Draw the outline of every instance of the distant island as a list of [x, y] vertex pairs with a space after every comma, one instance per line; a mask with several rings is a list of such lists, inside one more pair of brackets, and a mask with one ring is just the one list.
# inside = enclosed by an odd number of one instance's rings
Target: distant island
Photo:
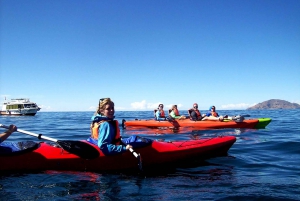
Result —
[[300, 105], [296, 103], [292, 103], [284, 100], [274, 99], [270, 99], [272, 100], [265, 101], [261, 103], [257, 104], [254, 106], [247, 108], [247, 110], [267, 109], [300, 109]]

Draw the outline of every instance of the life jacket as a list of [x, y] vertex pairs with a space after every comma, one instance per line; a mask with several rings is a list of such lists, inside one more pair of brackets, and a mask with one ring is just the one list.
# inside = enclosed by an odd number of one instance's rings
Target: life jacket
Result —
[[161, 117], [164, 118], [165, 116], [164, 110], [160, 110], [161, 114]]
[[198, 117], [201, 117], [201, 114], [199, 110], [194, 110]]
[[[92, 122], [90, 127], [91, 129], [91, 137], [96, 140], [98, 140], [99, 134], [99, 128], [101, 124], [107, 121], [108, 120], [102, 120], [98, 122]], [[117, 120], [113, 120], [113, 121], [115, 124], [115, 128], [116, 132], [113, 144], [120, 145], [121, 143], [120, 144], [121, 140], [121, 136], [120, 133], [119, 124]]]
[[218, 117], [218, 114], [215, 112], [211, 112], [211, 115], [215, 117]]
[[178, 109], [174, 108], [173, 110], [175, 115], [178, 116], [180, 116]]

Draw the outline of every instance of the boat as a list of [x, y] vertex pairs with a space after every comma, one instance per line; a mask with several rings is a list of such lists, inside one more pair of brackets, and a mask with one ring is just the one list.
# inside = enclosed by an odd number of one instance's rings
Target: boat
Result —
[[[0, 153], [0, 171], [30, 171], [53, 170], [84, 171], [108, 172], [110, 171], [131, 170], [135, 170], [139, 171], [137, 158], [129, 151], [124, 153], [110, 156], [105, 156], [96, 145], [93, 145], [85, 141], [80, 141], [88, 144], [98, 150], [99, 155], [92, 159], [86, 159], [71, 153], [61, 148], [45, 142], [36, 143], [36, 142], [29, 141], [29, 143], [25, 142], [21, 146], [26, 148], [18, 152], [4, 153]], [[136, 148], [134, 151], [140, 154], [140, 158], [142, 158], [142, 163], [143, 171], [151, 170], [155, 167], [172, 167], [177, 164], [186, 164], [182, 162], [193, 160], [204, 160], [213, 157], [222, 156], [226, 155], [231, 146], [235, 143], [236, 139], [234, 136], [221, 136], [217, 137], [183, 141], [158, 141], [154, 140], [151, 144], [144, 147]]]
[[34, 116], [41, 108], [37, 106], [37, 104], [33, 102], [32, 102], [28, 99], [23, 98], [20, 98], [16, 99], [12, 99], [9, 101], [3, 103], [2, 106], [0, 113], [2, 115], [25, 115]]
[[198, 121], [193, 121], [189, 119], [178, 120], [166, 121], [159, 121], [151, 119], [147, 120], [138, 120], [138, 119], [130, 121], [123, 120], [122, 125], [124, 127], [157, 127], [188, 127], [202, 129], [212, 129], [233, 128], [245, 128], [260, 129], [264, 128], [270, 123], [272, 119], [270, 118], [259, 118], [257, 119], [246, 119], [240, 122], [234, 121], [216, 121], [212, 120]]

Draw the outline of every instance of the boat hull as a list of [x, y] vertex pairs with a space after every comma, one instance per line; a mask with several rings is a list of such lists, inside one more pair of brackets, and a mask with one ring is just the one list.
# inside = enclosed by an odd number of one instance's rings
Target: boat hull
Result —
[[35, 116], [37, 112], [37, 110], [33, 111], [20, 111], [22, 112], [18, 111], [0, 111], [0, 115], [16, 116], [23, 116], [21, 115], [30, 116]]
[[[65, 170], [88, 171], [112, 171], [134, 169], [138, 169], [138, 161], [129, 151], [121, 154], [110, 156], [106, 156], [95, 146], [98, 149], [100, 156], [94, 159], [83, 159], [58, 147], [54, 147], [46, 143], [40, 143], [39, 147], [35, 150], [28, 153], [12, 156], [0, 156], [0, 171], [7, 171], [50, 170]], [[162, 142], [154, 141], [151, 145], [134, 150], [141, 155], [143, 163], [143, 168], [150, 169], [155, 166], [164, 165], [174, 165], [186, 160], [205, 159], [217, 156], [225, 155], [237, 139], [233, 136], [225, 136], [219, 137], [198, 140], [194, 140], [173, 142]]]
[[255, 128], [258, 124], [257, 128], [263, 128], [267, 126], [271, 121], [271, 119], [269, 118], [261, 118], [264, 120], [258, 119], [252, 119], [244, 120], [243, 122], [227, 121], [213, 121], [209, 120], [203, 121], [192, 121], [188, 119], [182, 120], [167, 121], [145, 120], [141, 120], [127, 121], [124, 123], [125, 127], [131, 127], [129, 126], [136, 127], [187, 127], [209, 129], [233, 128]]

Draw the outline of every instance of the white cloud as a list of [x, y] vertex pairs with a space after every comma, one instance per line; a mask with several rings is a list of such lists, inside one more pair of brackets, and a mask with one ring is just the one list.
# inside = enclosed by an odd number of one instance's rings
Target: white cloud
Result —
[[238, 103], [240, 104], [233, 104], [221, 105], [221, 109], [247, 109], [249, 107], [256, 105], [256, 103], [252, 104], [242, 103]]
[[41, 111], [50, 111], [51, 110], [51, 106], [39, 105], [37, 106], [41, 108]]
[[139, 110], [152, 109], [150, 110], [157, 108], [158, 106], [161, 102], [153, 103], [147, 103], [147, 101], [145, 100], [140, 101], [142, 102], [135, 102], [131, 103], [131, 108], [135, 110]]
[[131, 103], [131, 107], [134, 109], [139, 110], [147, 108], [146, 107], [146, 100], [142, 100], [141, 102], [135, 102]]
[[87, 109], [92, 110], [96, 110], [96, 107], [95, 106], [91, 106]]

